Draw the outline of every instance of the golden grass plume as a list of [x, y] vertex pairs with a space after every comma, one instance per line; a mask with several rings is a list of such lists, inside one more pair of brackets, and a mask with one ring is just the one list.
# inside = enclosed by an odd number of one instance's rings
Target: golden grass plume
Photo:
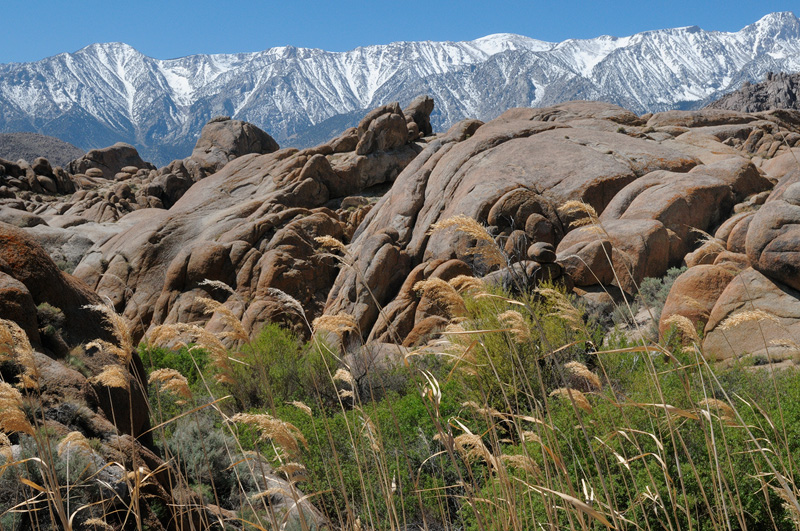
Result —
[[429, 231], [429, 235], [446, 229], [453, 228], [466, 234], [477, 241], [477, 245], [471, 248], [468, 253], [480, 256], [490, 265], [504, 265], [506, 262], [504, 255], [498, 247], [493, 237], [487, 232], [486, 228], [473, 218], [463, 215], [458, 215], [433, 224]]
[[757, 321], [758, 322], [767, 321], [776, 322], [778, 321], [777, 316], [764, 310], [758, 309], [754, 310], [747, 310], [738, 312], [731, 315], [722, 321], [717, 328], [722, 331], [728, 330], [747, 322]]
[[39, 375], [38, 370], [35, 363], [34, 352], [26, 334], [16, 322], [8, 320], [0, 319], [0, 362], [5, 361], [12, 361], [18, 364], [23, 369], [19, 376], [21, 388], [29, 388], [36, 387]]
[[692, 342], [696, 344], [700, 344], [701, 340], [694, 325], [691, 320], [684, 316], [679, 314], [673, 314], [664, 321], [665, 326], [668, 328], [674, 327], [676, 331], [680, 334], [683, 343]]
[[580, 330], [584, 328], [583, 316], [582, 312], [574, 306], [566, 295], [552, 288], [538, 288], [534, 291], [546, 300], [554, 310], [550, 314], [559, 317], [565, 321], [570, 327], [576, 330]]
[[327, 235], [323, 235], [314, 238], [314, 240], [324, 248], [331, 250], [335, 250], [339, 251], [344, 254], [348, 253], [345, 245], [339, 240], [331, 236]]
[[18, 432], [33, 435], [34, 430], [23, 409], [23, 398], [20, 392], [16, 388], [5, 382], [0, 382], [0, 430], [4, 433], [9, 434]]
[[307, 442], [301, 431], [292, 424], [267, 414], [259, 414], [239, 413], [228, 419], [234, 423], [240, 423], [251, 426], [259, 432], [259, 441], [264, 441], [269, 440], [284, 451], [288, 456], [294, 456], [299, 453], [300, 445], [307, 446]]
[[112, 364], [114, 365], [106, 365], [100, 373], [90, 379], [90, 382], [112, 388], [121, 388], [128, 389], [130, 381], [129, 375], [125, 369], [120, 365]]
[[72, 448], [76, 448], [91, 452], [92, 450], [88, 440], [86, 438], [80, 431], [72, 431], [59, 442], [56, 448], [58, 456], [61, 456]]
[[460, 294], [476, 294], [485, 293], [486, 289], [486, 286], [483, 280], [469, 275], [458, 275], [447, 282]]
[[300, 401], [293, 401], [288, 403], [299, 409], [309, 416], [309, 417], [313, 417], [313, 412], [311, 408], [306, 404]]
[[459, 316], [466, 314], [466, 307], [463, 299], [458, 293], [455, 288], [441, 278], [431, 278], [416, 283], [413, 288], [416, 291], [427, 297], [444, 309], [450, 317]]
[[598, 391], [602, 389], [602, 383], [598, 375], [589, 370], [583, 363], [576, 361], [570, 361], [564, 365], [565, 370], [567, 371], [571, 378], [579, 380], [582, 383], [588, 388], [594, 391]]
[[592, 413], [592, 406], [584, 394], [579, 390], [567, 388], [559, 388], [552, 391], [549, 396], [561, 398], [568, 400], [573, 400], [576, 406], [588, 413]]
[[334, 315], [323, 315], [315, 319], [312, 324], [314, 331], [324, 330], [336, 334], [341, 339], [347, 332], [356, 332], [360, 329], [358, 323], [352, 315], [345, 313], [341, 313]]
[[113, 354], [121, 361], [125, 363], [129, 362], [134, 350], [134, 346], [131, 331], [125, 319], [110, 307], [102, 304], [84, 306], [85, 309], [89, 309], [100, 313], [104, 318], [106, 322], [106, 328], [111, 331], [117, 341], [117, 345], [101, 340], [94, 341], [93, 345], [101, 348]]
[[230, 339], [236, 342], [243, 343], [249, 342], [249, 335], [244, 327], [240, 318], [234, 314], [232, 310], [224, 304], [209, 298], [201, 297], [194, 299], [204, 305], [206, 314], [214, 316], [219, 316], [222, 322], [229, 330], [217, 335], [224, 339]]
[[590, 205], [582, 201], [576, 200], [572, 200], [566, 202], [562, 205], [558, 209], [561, 214], [567, 216], [581, 216], [570, 223], [570, 227], [581, 227], [589, 225], [595, 225], [599, 224], [599, 218], [595, 209]]
[[531, 340], [530, 327], [521, 313], [515, 310], [508, 310], [498, 315], [498, 320], [505, 326], [510, 329], [513, 335], [520, 344]]
[[192, 395], [187, 379], [177, 370], [169, 368], [164, 368], [153, 371], [150, 375], [148, 381], [149, 384], [160, 383], [162, 391], [170, 392], [185, 399], [190, 399]]

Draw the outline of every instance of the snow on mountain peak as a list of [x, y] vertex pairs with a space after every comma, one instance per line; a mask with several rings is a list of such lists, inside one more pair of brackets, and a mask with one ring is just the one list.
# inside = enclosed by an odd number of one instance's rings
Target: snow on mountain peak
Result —
[[431, 120], [440, 129], [466, 117], [490, 119], [512, 106], [548, 105], [571, 99], [595, 99], [614, 102], [637, 112], [658, 111], [676, 107], [689, 108], [737, 88], [744, 80], [759, 81], [768, 71], [800, 72], [800, 21], [791, 12], [773, 13], [737, 32], [704, 31], [696, 26], [650, 31], [624, 37], [604, 36], [553, 43], [502, 32], [466, 42], [403, 42], [362, 47], [342, 53], [284, 46], [253, 53], [200, 55], [164, 60], [150, 58], [124, 43], [97, 43], [70, 54], [63, 54], [36, 62], [0, 65], [0, 113], [4, 130], [28, 129], [50, 134], [59, 131], [63, 139], [87, 149], [120, 140], [136, 144], [144, 154], [165, 163], [165, 157], [185, 156], [204, 122], [220, 113], [253, 122], [271, 133], [280, 142], [304, 137], [311, 143], [308, 131], [330, 119], [345, 128], [367, 109], [398, 99], [403, 105], [421, 93], [433, 95], [437, 105]]

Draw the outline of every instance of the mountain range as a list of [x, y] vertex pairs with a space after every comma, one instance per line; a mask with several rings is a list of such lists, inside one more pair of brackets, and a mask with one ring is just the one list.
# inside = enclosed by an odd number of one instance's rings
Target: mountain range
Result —
[[466, 42], [403, 42], [357, 48], [343, 53], [286, 46], [253, 53], [201, 55], [165, 60], [151, 58], [122, 43], [93, 44], [73, 53], [64, 53], [35, 62], [0, 64], [0, 132], [28, 131], [51, 135], [85, 149], [109, 145], [121, 140], [135, 145], [145, 158], [160, 164], [189, 155], [203, 125], [212, 117], [226, 115], [251, 122], [269, 132], [281, 145], [306, 146], [321, 142], [356, 122], [369, 109], [393, 100], [406, 104], [423, 92], [434, 97], [437, 106], [430, 118], [438, 131], [468, 116], [488, 120], [515, 106], [544, 106], [575, 99], [601, 100], [615, 103], [639, 113], [698, 108], [748, 82], [758, 82], [769, 72], [800, 72], [800, 21], [792, 12], [772, 13], [736, 32], [705, 31], [695, 26], [649, 31], [626, 37], [603, 36], [584, 40], [570, 39], [556, 44], [513, 34], [497, 34]]

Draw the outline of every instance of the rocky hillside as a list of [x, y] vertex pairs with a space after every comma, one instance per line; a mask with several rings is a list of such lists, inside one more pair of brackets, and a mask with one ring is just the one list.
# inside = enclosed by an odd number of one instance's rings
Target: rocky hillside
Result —
[[732, 110], [743, 112], [758, 112], [776, 109], [787, 109], [800, 110], [800, 103], [798, 99], [798, 92], [800, 88], [800, 74], [768, 73], [764, 80], [758, 84], [744, 83], [740, 89], [723, 97], [707, 106], [708, 108]]
[[625, 37], [602, 36], [585, 40], [571, 39], [555, 44], [517, 35], [497, 34], [466, 42], [402, 42], [361, 48], [341, 53], [287, 46], [250, 54], [199, 55], [167, 60], [153, 59], [122, 43], [94, 44], [74, 53], [62, 54], [33, 63], [0, 65], [0, 131], [36, 131], [58, 137], [86, 149], [122, 141], [135, 145], [145, 158], [160, 165], [188, 155], [202, 125], [216, 115], [229, 115], [262, 128], [281, 143], [305, 148], [325, 141], [337, 131], [356, 124], [367, 110], [395, 100], [404, 105], [423, 92], [432, 95], [438, 103], [431, 120], [438, 132], [465, 118], [491, 120], [512, 107], [546, 106], [573, 99], [609, 101], [638, 113], [700, 107], [748, 81], [756, 82], [772, 71], [800, 71], [800, 21], [791, 13], [773, 13], [737, 32], [705, 31], [695, 26], [645, 32]]
[[21, 159], [32, 161], [40, 157], [46, 158], [53, 164], [63, 166], [72, 160], [81, 157], [85, 152], [80, 148], [56, 138], [34, 133], [0, 133], [0, 158], [15, 161]]
[[[270, 135], [249, 123], [221, 116], [206, 123], [191, 155], [158, 169], [143, 161], [134, 147], [123, 143], [92, 151], [62, 168], [40, 158], [27, 165], [0, 160], [0, 318], [16, 322], [31, 345], [48, 401], [43, 413], [58, 432], [78, 431], [101, 440], [94, 452], [121, 478], [125, 476], [110, 463], [131, 464], [114, 453], [125, 442], [129, 455], [161, 473], [152, 488], [168, 508], [194, 507], [184, 514], [150, 515], [154, 522], [220, 513], [220, 507], [204, 506], [170, 485], [169, 464], [159, 460], [147, 438], [150, 422], [141, 403], [148, 385], [139, 376], [142, 364], [132, 347], [162, 324], [189, 323], [223, 336], [239, 321], [236, 333], [255, 336], [266, 323], [278, 322], [308, 338], [316, 317], [347, 318], [348, 330], [332, 340], [346, 352], [398, 353], [397, 345], [412, 347], [438, 337], [450, 320], [435, 296], [418, 292], [418, 281], [449, 281], [463, 275], [515, 290], [529, 290], [551, 280], [573, 294], [587, 310], [600, 313], [634, 297], [645, 278], [661, 277], [673, 266], [688, 266], [673, 285], [660, 318], [661, 333], [667, 334], [677, 315], [703, 331], [702, 350], [709, 359], [728, 360], [754, 355], [759, 363], [795, 364], [796, 344], [789, 341], [800, 326], [800, 233], [800, 111], [748, 112], [715, 109], [638, 114], [612, 104], [578, 101], [542, 108], [515, 108], [490, 121], [465, 120], [434, 136], [431, 122], [434, 100], [422, 96], [403, 109], [397, 102], [372, 109], [356, 126], [311, 149], [281, 148]], [[114, 363], [131, 375], [130, 393], [115, 390], [100, 375]], [[66, 395], [87, 404], [80, 423], [62, 411]], [[106, 303], [122, 316], [109, 333], [101, 312], [86, 307]], [[87, 359], [78, 372], [66, 366], [78, 347]], [[97, 337], [118, 343], [120, 348], [85, 343]], [[4, 364], [4, 379], [25, 377], [24, 366], [10, 374]], [[295, 507], [288, 497], [276, 496], [274, 503]]]

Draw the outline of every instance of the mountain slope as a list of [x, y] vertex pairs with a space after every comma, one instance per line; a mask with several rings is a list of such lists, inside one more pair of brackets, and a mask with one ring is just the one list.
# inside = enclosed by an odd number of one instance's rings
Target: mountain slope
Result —
[[735, 33], [708, 31], [695, 27], [650, 31], [623, 38], [604, 36], [593, 39], [549, 43], [517, 35], [498, 34], [467, 42], [401, 42], [340, 52], [284, 47], [248, 54], [200, 55], [168, 60], [153, 59], [122, 43], [95, 44], [71, 54], [62, 54], [35, 62], [0, 65], [0, 131], [36, 131], [55, 136], [87, 149], [123, 140], [139, 147], [145, 157], [160, 163], [188, 154], [204, 122], [221, 113], [252, 122], [272, 134], [281, 144], [314, 141], [334, 124], [348, 126], [365, 110], [395, 99], [405, 104], [421, 92], [431, 94], [438, 104], [431, 119], [439, 130], [467, 116], [490, 119], [512, 106], [544, 106], [572, 99], [606, 100], [639, 112], [698, 107], [738, 87], [745, 81], [760, 81], [768, 71], [800, 71], [800, 21], [791, 13], [773, 13]]

